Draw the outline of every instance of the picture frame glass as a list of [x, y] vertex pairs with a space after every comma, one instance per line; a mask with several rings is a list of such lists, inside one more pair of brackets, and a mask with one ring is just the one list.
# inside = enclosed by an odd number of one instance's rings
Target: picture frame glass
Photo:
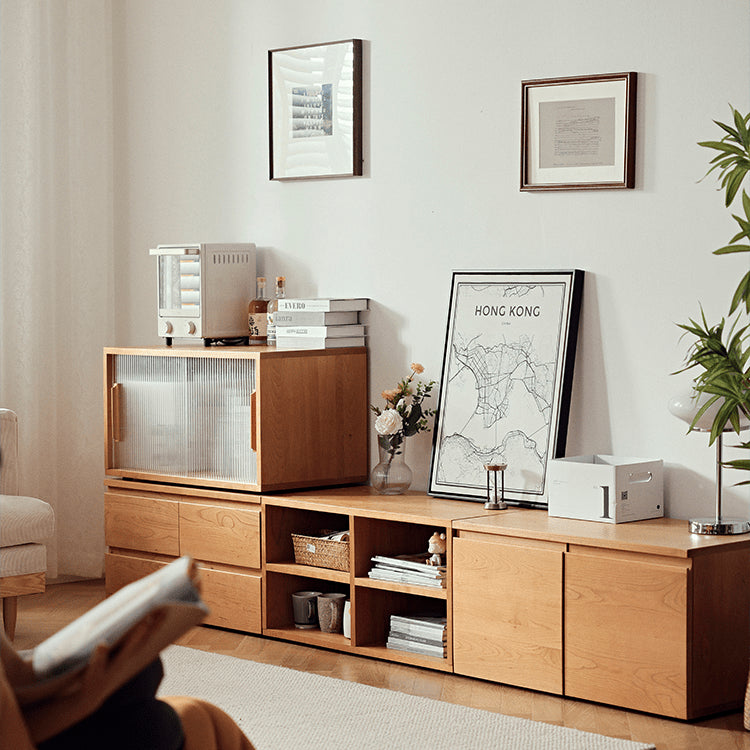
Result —
[[361, 174], [361, 39], [269, 51], [269, 98], [270, 178], [279, 180], [319, 177], [353, 176]]
[[504, 479], [506, 502], [546, 507], [546, 476], [548, 459], [564, 455], [583, 279], [583, 271], [511, 272], [465, 272], [453, 273], [438, 409], [435, 424], [428, 494], [439, 497], [480, 501], [487, 500], [487, 464], [507, 464]]

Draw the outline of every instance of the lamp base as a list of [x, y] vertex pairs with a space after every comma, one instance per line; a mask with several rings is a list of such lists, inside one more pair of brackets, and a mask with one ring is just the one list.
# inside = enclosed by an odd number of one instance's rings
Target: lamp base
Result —
[[691, 519], [689, 523], [691, 533], [709, 535], [727, 535], [742, 534], [750, 532], [750, 524], [747, 520], [733, 519], [698, 518], [696, 519]]
[[484, 502], [484, 508], [490, 510], [503, 510], [508, 508], [507, 504], [503, 501], [496, 502], [490, 501]]

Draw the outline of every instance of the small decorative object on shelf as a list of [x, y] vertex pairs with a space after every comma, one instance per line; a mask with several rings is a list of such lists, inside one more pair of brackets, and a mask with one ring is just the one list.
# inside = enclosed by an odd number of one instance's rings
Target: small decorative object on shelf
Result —
[[372, 405], [371, 409], [376, 414], [375, 427], [378, 436], [379, 462], [371, 471], [371, 486], [381, 494], [401, 494], [411, 485], [412, 473], [404, 459], [406, 442], [405, 438], [430, 429], [427, 419], [435, 414], [434, 409], [423, 408], [423, 402], [430, 394], [435, 384], [434, 380], [427, 383], [420, 381], [413, 385], [413, 378], [425, 371], [420, 363], [411, 363], [411, 374], [399, 382], [396, 388], [382, 391], [381, 395], [386, 403], [385, 409]]
[[428, 552], [430, 556], [427, 561], [427, 564], [433, 566], [444, 566], [444, 556], [446, 552], [446, 533], [434, 532], [428, 541]]
[[[486, 464], [484, 467], [487, 473], [487, 500], [484, 505], [485, 509], [492, 510], [502, 510], [508, 507], [504, 497], [505, 484], [504, 479], [504, 473], [507, 468], [507, 464]], [[499, 472], [501, 476], [501, 485], [500, 494], [498, 497], [498, 488], [497, 475]], [[491, 483], [491, 474], [495, 478]]]

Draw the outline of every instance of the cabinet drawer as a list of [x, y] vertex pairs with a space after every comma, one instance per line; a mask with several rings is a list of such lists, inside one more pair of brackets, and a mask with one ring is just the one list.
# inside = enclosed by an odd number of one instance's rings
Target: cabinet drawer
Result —
[[106, 553], [105, 558], [106, 595], [110, 595], [126, 585], [146, 576], [168, 563], [120, 554]]
[[180, 555], [178, 502], [170, 500], [151, 498], [143, 496], [105, 492], [105, 539], [108, 546], [176, 556]]
[[202, 598], [211, 611], [204, 624], [257, 633], [261, 633], [261, 576], [220, 570], [199, 563], [201, 574]]
[[198, 560], [236, 565], [241, 567], [260, 568], [261, 563], [260, 544], [260, 510], [255, 508], [243, 508], [225, 505], [181, 501], [179, 508], [180, 540], [180, 555], [189, 555]]

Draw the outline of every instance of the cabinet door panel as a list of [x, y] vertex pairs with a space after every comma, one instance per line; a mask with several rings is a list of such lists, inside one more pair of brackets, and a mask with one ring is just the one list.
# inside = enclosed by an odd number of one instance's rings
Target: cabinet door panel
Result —
[[107, 492], [105, 496], [105, 536], [108, 546], [176, 556], [179, 554], [178, 505], [176, 501]]
[[453, 625], [454, 669], [457, 673], [558, 694], [562, 693], [562, 585], [563, 549], [539, 549], [522, 545], [479, 541], [458, 538], [453, 541]]
[[255, 508], [242, 508], [180, 501], [180, 555], [190, 555], [196, 559], [260, 569], [260, 511]]
[[565, 565], [565, 694], [571, 696], [686, 719], [687, 673], [687, 617], [688, 565], [661, 564], [625, 559], [616, 555], [591, 555], [568, 553]]

